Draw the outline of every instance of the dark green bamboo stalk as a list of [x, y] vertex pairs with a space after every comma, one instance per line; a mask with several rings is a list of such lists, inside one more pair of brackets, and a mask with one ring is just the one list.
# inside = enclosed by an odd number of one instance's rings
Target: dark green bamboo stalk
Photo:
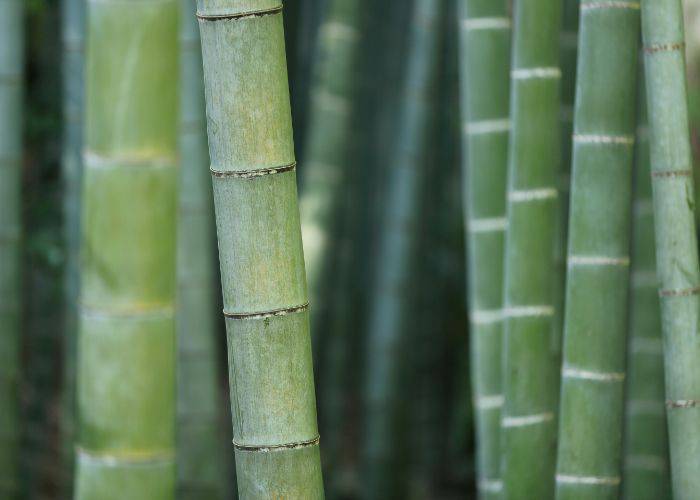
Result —
[[556, 442], [556, 417], [558, 382], [558, 329], [555, 321], [556, 305], [554, 274], [557, 233], [557, 178], [560, 166], [559, 141], [559, 92], [561, 73], [559, 66], [559, 36], [561, 4], [558, 0], [535, 0], [515, 3], [511, 76], [510, 116], [512, 128], [509, 150], [509, 168], [505, 267], [504, 314], [505, 318], [502, 429], [504, 499], [547, 499], [553, 497]]
[[77, 305], [79, 296], [80, 200], [81, 182], [82, 178], [84, 58], [85, 0], [62, 0], [63, 83], [63, 144], [62, 159], [64, 251], [65, 255], [64, 278], [63, 385], [61, 412], [61, 423], [64, 491], [67, 496], [72, 496], [72, 488], [74, 472], [75, 420], [76, 346], [78, 323]]
[[627, 500], [662, 500], [670, 498], [670, 479], [668, 457], [668, 439], [664, 405], [663, 349], [659, 298], [655, 259], [653, 210], [649, 150], [649, 136], [644, 87], [642, 77], [639, 85], [635, 164], [632, 221], [632, 249], [627, 360], [626, 404], [625, 416], [623, 498]]
[[650, 131], [650, 148], [656, 242], [657, 273], [660, 285], [662, 327], [664, 335], [666, 401], [671, 459], [672, 487], [674, 499], [694, 499], [700, 490], [700, 377], [700, 344], [697, 339], [700, 310], [700, 274], [694, 212], [695, 199], [688, 125], [687, 94], [685, 74], [683, 17], [681, 0], [642, 0], [642, 32], [644, 44], [646, 84]]
[[20, 200], [22, 152], [22, 96], [24, 35], [23, 24], [23, 0], [0, 0], [0, 92], [0, 497], [12, 499], [18, 495], [18, 460], [20, 440], [18, 389], [20, 361], [19, 357], [21, 298], [21, 269], [20, 246], [21, 231]]
[[280, 0], [198, 0], [204, 68], [208, 126], [224, 304], [228, 335], [229, 369], [238, 487], [241, 498], [323, 498], [309, 328], [309, 315], [296, 188], [295, 164]]
[[349, 177], [350, 147], [353, 143], [353, 106], [356, 102], [360, 56], [363, 7], [365, 3], [361, 0], [331, 0], [324, 20], [319, 29], [316, 74], [310, 97], [309, 128], [304, 151], [300, 205], [304, 251], [311, 301], [315, 305], [312, 314], [312, 330], [317, 337], [328, 320], [330, 301], [325, 298], [333, 292], [328, 289], [328, 281], [335, 271], [340, 234], [338, 228], [342, 212], [343, 189]]
[[402, 382], [405, 369], [402, 358], [404, 343], [410, 338], [407, 334], [412, 325], [411, 314], [414, 297], [409, 284], [414, 272], [418, 235], [416, 229], [420, 219], [422, 184], [426, 174], [428, 134], [430, 129], [430, 112], [432, 91], [437, 69], [436, 61], [439, 37], [438, 25], [442, 0], [416, 0], [412, 19], [410, 44], [400, 110], [399, 127], [387, 180], [385, 207], [379, 240], [378, 260], [381, 264], [376, 271], [366, 344], [365, 419], [363, 451], [364, 480], [367, 498], [393, 498], [402, 494], [402, 462], [406, 458], [402, 450], [401, 430], [406, 424], [403, 404], [406, 388]]
[[506, 189], [508, 140], [510, 128], [509, 109], [509, 85], [511, 21], [506, 1], [480, 0], [460, 0], [460, 77], [461, 83], [464, 150], [466, 154], [462, 161], [466, 188], [464, 199], [469, 262], [468, 267], [471, 331], [471, 364], [477, 447], [477, 487], [481, 498], [499, 498], [502, 490], [501, 474], [500, 420], [503, 401], [501, 377], [504, 235], [506, 228]]
[[223, 499], [226, 493], [226, 478], [221, 443], [217, 356], [217, 326], [214, 314], [215, 293], [214, 244], [214, 216], [210, 177], [207, 171], [209, 158], [206, 132], [204, 90], [199, 30], [195, 14], [196, 0], [181, 0], [180, 49], [180, 116], [179, 125], [180, 177], [178, 229], [177, 328], [178, 355], [177, 382], [178, 389], [177, 416], [178, 496], [183, 499], [192, 498]]
[[76, 498], [83, 500], [121, 498], [171, 499], [175, 492], [174, 433], [175, 415], [175, 326], [174, 321], [176, 220], [178, 63], [177, 37], [179, 12], [178, 0], [90, 0], [88, 12], [86, 75], [86, 109], [82, 228], [83, 235], [78, 377], [78, 406], [80, 429], [76, 479]]
[[621, 466], [629, 264], [631, 193], [631, 170], [634, 150], [635, 104], [639, 26], [639, 4], [635, 2], [611, 2], [607, 0], [585, 0], [580, 7], [580, 30], [573, 144], [573, 171], [571, 189], [564, 347], [557, 470], [557, 499], [618, 499], [621, 480]]

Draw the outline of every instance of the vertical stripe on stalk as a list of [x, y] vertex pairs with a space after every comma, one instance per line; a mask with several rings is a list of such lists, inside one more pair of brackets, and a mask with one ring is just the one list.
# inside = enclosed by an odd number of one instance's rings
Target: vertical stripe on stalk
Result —
[[84, 175], [83, 180], [81, 290], [77, 400], [80, 426], [76, 472], [75, 495], [78, 500], [106, 499], [111, 497], [169, 499], [175, 494], [174, 432], [175, 414], [175, 326], [174, 322], [177, 123], [177, 46], [178, 0], [91, 0], [88, 9], [86, 74]]
[[637, 74], [639, 23], [639, 5], [631, 2], [587, 1], [581, 3], [577, 82], [573, 144], [573, 167], [571, 189], [564, 347], [557, 470], [557, 499], [618, 499], [621, 473], [623, 406], [628, 287], [631, 197], [631, 171], [634, 148], [635, 106], [635, 79]]
[[692, 158], [689, 138], [682, 7], [681, 0], [642, 0], [642, 31], [645, 56], [645, 74], [650, 131], [650, 148], [656, 242], [657, 269], [660, 287], [662, 324], [664, 339], [665, 379], [671, 463], [672, 492], [676, 498], [694, 498], [700, 490], [700, 435], [697, 431], [700, 420], [700, 405], [687, 403], [700, 401], [700, 345], [697, 340], [700, 309], [700, 276], [694, 211], [695, 198], [692, 174]]
[[639, 71], [638, 111], [633, 192], [634, 205], [636, 209], [632, 211], [632, 251], [627, 359], [626, 404], [623, 467], [624, 471], [623, 496], [624, 500], [663, 500], [671, 497], [668, 457], [668, 438], [664, 406], [664, 383], [662, 334], [654, 244], [654, 224], [652, 211], [639, 208], [652, 206], [649, 145], [643, 71]]
[[321, 499], [323, 495], [309, 328], [309, 312], [297, 197], [295, 165], [282, 18], [281, 0], [197, 0], [204, 67], [208, 133], [224, 306], [228, 343], [230, 390], [238, 488], [241, 498], [275, 497]]
[[503, 402], [501, 382], [502, 330], [504, 236], [507, 227], [506, 198], [508, 140], [511, 124], [509, 114], [509, 86], [511, 22], [506, 1], [480, 0], [459, 0], [460, 24], [460, 74], [463, 118], [465, 123], [463, 136], [465, 156], [462, 161], [465, 181], [465, 219], [467, 226], [469, 292], [471, 325], [471, 372], [475, 414], [477, 449], [477, 486], [481, 499], [496, 498], [501, 494], [500, 467], [501, 460], [500, 419]]
[[22, 151], [23, 52], [24, 44], [23, 0], [0, 0], [0, 92], [0, 472], [0, 498], [14, 498], [18, 493], [18, 460], [20, 431], [18, 390], [20, 355], [19, 351], [21, 303], [21, 265], [20, 250], [21, 228], [20, 206]]
[[556, 409], [558, 380], [555, 317], [555, 295], [553, 275], [555, 265], [556, 217], [558, 204], [557, 179], [560, 167], [559, 144], [559, 93], [561, 74], [558, 49], [561, 8], [560, 2], [553, 0], [514, 3], [510, 115], [512, 128], [509, 146], [508, 189], [507, 202], [508, 226], [506, 233], [504, 301], [505, 309], [504, 363], [503, 376], [504, 402], [502, 423], [504, 499], [547, 499], [553, 497], [556, 429]]

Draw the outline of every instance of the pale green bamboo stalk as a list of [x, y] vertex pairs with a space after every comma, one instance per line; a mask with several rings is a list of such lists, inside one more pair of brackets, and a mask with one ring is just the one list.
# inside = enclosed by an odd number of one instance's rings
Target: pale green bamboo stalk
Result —
[[77, 303], [79, 298], [80, 197], [82, 173], [83, 126], [85, 0], [62, 0], [63, 90], [63, 140], [62, 163], [63, 192], [64, 272], [63, 372], [61, 412], [61, 430], [63, 467], [62, 475], [64, 494], [72, 497], [74, 469], [75, 423], [76, 346], [78, 323]]
[[557, 179], [560, 167], [559, 112], [559, 93], [561, 73], [559, 66], [559, 47], [561, 4], [558, 0], [535, 0], [515, 3], [511, 73], [510, 119], [512, 128], [509, 150], [504, 302], [505, 317], [502, 427], [503, 459], [503, 494], [506, 499], [548, 499], [553, 497], [556, 442], [556, 418], [558, 383], [558, 329], [556, 324], [555, 247], [558, 236], [557, 225], [558, 198]]
[[177, 307], [177, 339], [178, 351], [177, 384], [178, 389], [177, 422], [178, 497], [185, 499], [192, 498], [221, 499], [226, 495], [226, 475], [220, 428], [220, 412], [217, 357], [218, 331], [214, 313], [215, 294], [214, 241], [214, 216], [210, 177], [207, 170], [209, 160], [205, 116], [204, 88], [199, 30], [195, 15], [196, 0], [181, 0], [180, 47], [180, 116], [179, 123], [180, 185], [178, 206]]
[[18, 390], [20, 362], [21, 270], [20, 243], [21, 235], [20, 200], [21, 191], [23, 70], [24, 53], [23, 0], [0, 0], [0, 93], [0, 497], [11, 499], [19, 494], [18, 464], [20, 433]]
[[667, 428], [664, 407], [664, 382], [662, 333], [655, 259], [653, 209], [649, 151], [649, 136], [644, 87], [643, 73], [639, 72], [641, 76], [638, 95], [638, 109], [633, 194], [630, 298], [627, 352], [626, 404], [623, 466], [624, 470], [622, 497], [626, 500], [663, 500], [671, 497]]
[[197, 0], [204, 65], [208, 128], [223, 293], [228, 339], [230, 389], [233, 420], [238, 487], [241, 498], [323, 498], [309, 328], [308, 303], [296, 188], [296, 175], [280, 0]]
[[510, 130], [509, 107], [509, 85], [511, 21], [506, 0], [459, 0], [460, 14], [460, 74], [463, 124], [462, 131], [464, 156], [462, 166], [466, 189], [464, 196], [468, 254], [471, 372], [477, 455], [477, 488], [481, 499], [500, 498], [502, 487], [500, 468], [501, 461], [500, 422], [503, 399], [501, 379], [504, 238], [506, 226], [506, 198], [508, 139]]
[[409, 331], [412, 326], [411, 313], [415, 298], [410, 285], [415, 272], [418, 233], [416, 229], [420, 220], [423, 182], [427, 173], [427, 156], [433, 87], [436, 79], [439, 35], [438, 26], [443, 0], [416, 0], [413, 9], [408, 53], [399, 111], [400, 116], [393, 154], [387, 177], [384, 211], [378, 245], [377, 261], [381, 263], [377, 268], [373, 287], [365, 349], [366, 374], [364, 391], [365, 413], [363, 444], [363, 478], [366, 497], [379, 499], [400, 497], [405, 487], [402, 474], [406, 461], [405, 449], [406, 439], [402, 432], [406, 425], [405, 406], [406, 395], [402, 386], [405, 370], [405, 344], [410, 338]]
[[681, 0], [642, 0], [642, 31], [645, 55], [646, 86], [650, 131], [650, 148], [656, 242], [657, 273], [660, 285], [661, 313], [664, 342], [666, 401], [670, 446], [672, 487], [674, 498], [683, 500], [695, 498], [700, 490], [700, 367], [700, 344], [697, 339], [700, 310], [700, 274], [694, 212], [695, 201], [691, 150], [689, 138], [682, 7]]
[[639, 4], [635, 2], [611, 2], [607, 0], [586, 0], [580, 4], [580, 29], [573, 143], [573, 167], [571, 188], [564, 344], [557, 470], [557, 499], [618, 499], [621, 480], [621, 468], [628, 291], [632, 169], [635, 122], [635, 104], [639, 26]]
[[79, 440], [76, 471], [76, 498], [82, 500], [127, 498], [172, 499], [175, 493], [175, 326], [174, 322], [177, 159], [178, 48], [177, 43], [179, 8], [177, 0], [90, 0], [88, 7], [86, 77], [86, 108], [82, 227], [82, 261], [78, 375]]

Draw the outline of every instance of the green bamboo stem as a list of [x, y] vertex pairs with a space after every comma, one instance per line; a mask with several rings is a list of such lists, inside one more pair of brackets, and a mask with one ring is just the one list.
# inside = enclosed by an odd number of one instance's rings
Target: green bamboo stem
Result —
[[65, 255], [64, 278], [63, 387], [61, 410], [61, 428], [64, 492], [71, 498], [74, 472], [75, 421], [76, 345], [78, 324], [79, 274], [80, 222], [80, 194], [82, 177], [84, 57], [85, 0], [62, 0], [63, 90], [63, 144], [62, 159], [64, 251]]
[[466, 154], [462, 161], [466, 190], [465, 216], [468, 248], [468, 266], [472, 387], [477, 449], [477, 488], [481, 499], [499, 498], [502, 490], [501, 474], [500, 420], [503, 401], [501, 376], [504, 237], [506, 226], [506, 188], [508, 141], [510, 126], [509, 113], [509, 85], [511, 21], [506, 1], [480, 0], [460, 0], [460, 60], [464, 150]]
[[174, 322], [177, 159], [177, 115], [178, 85], [172, 80], [178, 73], [177, 35], [179, 12], [177, 0], [90, 0], [88, 12], [86, 75], [86, 112], [82, 226], [83, 240], [78, 372], [78, 407], [80, 426], [76, 479], [77, 500], [129, 498], [169, 499], [175, 495], [174, 431], [175, 417], [175, 326]]
[[365, 421], [363, 450], [364, 478], [367, 498], [390, 498], [401, 496], [402, 461], [406, 459], [400, 447], [405, 440], [400, 439], [401, 429], [406, 424], [402, 403], [405, 399], [401, 382], [404, 371], [402, 349], [410, 337], [408, 333], [412, 324], [411, 314], [414, 297], [411, 293], [409, 283], [414, 273], [418, 237], [416, 229], [420, 219], [422, 205], [420, 201], [427, 164], [427, 151], [432, 91], [437, 69], [436, 61], [439, 37], [438, 25], [441, 8], [441, 0], [417, 0], [414, 6], [405, 79], [403, 84], [399, 123], [393, 156], [387, 177], [387, 188], [381, 234], [378, 243], [378, 261], [373, 292], [373, 301], [369, 315], [366, 346]]
[[209, 160], [206, 132], [204, 90], [199, 30], [195, 14], [196, 0], [181, 0], [180, 47], [180, 113], [179, 128], [180, 174], [177, 271], [177, 332], [178, 352], [177, 385], [178, 389], [177, 422], [178, 497], [185, 498], [223, 499], [226, 494], [225, 474], [221, 443], [217, 351], [218, 330], [214, 314], [215, 293], [214, 242], [214, 217], [211, 181], [207, 169]]
[[618, 499], [621, 480], [621, 468], [628, 291], [632, 169], [635, 122], [635, 99], [639, 26], [639, 4], [635, 2], [611, 2], [607, 0], [585, 0], [580, 7], [580, 30], [573, 144], [573, 167], [571, 188], [564, 344], [557, 471], [557, 499]]
[[20, 433], [18, 390], [20, 362], [21, 270], [20, 246], [21, 230], [20, 203], [22, 148], [22, 114], [24, 42], [23, 17], [23, 0], [0, 0], [0, 102], [0, 497], [12, 499], [19, 495], [18, 464]]
[[342, 217], [343, 188], [348, 181], [351, 156], [350, 147], [353, 143], [353, 109], [356, 102], [359, 65], [361, 53], [363, 0], [330, 0], [324, 20], [319, 29], [316, 74], [310, 96], [309, 127], [304, 152], [301, 195], [299, 200], [304, 251], [311, 301], [314, 305], [311, 316], [315, 347], [322, 342], [316, 341], [328, 319], [330, 300], [323, 300], [331, 293], [328, 282], [335, 273], [339, 234], [337, 228]]
[[556, 442], [556, 417], [558, 382], [558, 351], [554, 273], [558, 202], [557, 177], [560, 169], [559, 138], [559, 90], [561, 74], [559, 67], [559, 37], [561, 2], [553, 0], [515, 2], [511, 80], [510, 118], [512, 127], [509, 151], [504, 306], [505, 317], [502, 428], [503, 457], [502, 468], [504, 499], [536, 498], [544, 500], [553, 497]]
[[227, 327], [230, 387], [239, 496], [243, 498], [323, 498], [309, 329], [309, 315], [296, 188], [295, 164], [280, 0], [198, 0], [204, 68], [209, 140], [224, 306]]
[[626, 406], [625, 416], [623, 498], [627, 500], [662, 500], [670, 498], [670, 483], [667, 429], [664, 406], [664, 382], [662, 333], [655, 258], [653, 208], [649, 151], [649, 136], [643, 77], [639, 81], [638, 108], [633, 195], [630, 299], [627, 353]]
[[664, 342], [666, 400], [671, 460], [672, 487], [674, 499], [694, 499], [700, 490], [700, 436], [698, 429], [700, 418], [700, 347], [696, 337], [700, 312], [700, 277], [696, 230], [694, 220], [694, 190], [688, 124], [687, 95], [685, 72], [682, 2], [678, 0], [642, 0], [642, 31], [645, 55], [646, 86], [650, 131], [650, 148], [656, 242], [657, 272], [660, 284], [661, 313]]

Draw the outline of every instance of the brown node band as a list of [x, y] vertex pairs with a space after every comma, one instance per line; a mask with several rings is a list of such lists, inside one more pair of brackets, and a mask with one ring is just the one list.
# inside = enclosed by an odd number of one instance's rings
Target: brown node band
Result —
[[686, 289], [671, 289], [663, 290], [663, 289], [659, 291], [659, 295], [663, 297], [676, 297], [697, 295], [700, 294], [700, 286]]
[[320, 436], [317, 435], [316, 437], [310, 440], [277, 445], [245, 445], [233, 442], [234, 447], [239, 451], [258, 452], [283, 451], [283, 450], [304, 448], [318, 445], [320, 441]]
[[235, 20], [248, 17], [260, 17], [277, 14], [282, 12], [284, 6], [280, 5], [280, 6], [267, 9], [248, 11], [232, 14], [203, 14], [197, 13], [196, 17], [201, 20], [208, 21], [231, 20]]
[[241, 171], [222, 171], [210, 169], [211, 173], [214, 177], [219, 177], [221, 178], [226, 177], [247, 179], [276, 174], [283, 173], [295, 170], [296, 166], [296, 162], [291, 163], [291, 164], [278, 167], [265, 168]]
[[688, 177], [692, 176], [692, 170], [687, 169], [685, 170], [663, 171], [653, 171], [651, 174], [653, 178], [667, 178], [684, 177]]
[[678, 43], [652, 44], [643, 48], [645, 53], [653, 53], [660, 52], [681, 50], [685, 48], [685, 43], [680, 42]]
[[263, 319], [271, 317], [280, 316], [306, 311], [309, 307], [309, 303], [307, 302], [304, 304], [291, 307], [259, 312], [249, 313], [234, 313], [223, 311], [224, 317], [236, 320], [255, 319]]

